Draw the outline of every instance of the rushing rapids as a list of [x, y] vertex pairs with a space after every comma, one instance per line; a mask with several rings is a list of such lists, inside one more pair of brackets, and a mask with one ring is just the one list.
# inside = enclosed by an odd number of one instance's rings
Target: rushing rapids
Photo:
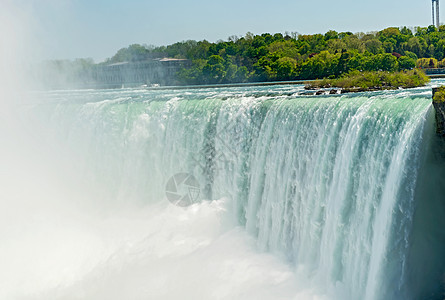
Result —
[[[296, 286], [301, 279], [327, 299], [439, 299], [444, 291], [445, 251], [445, 146], [434, 134], [434, 117], [431, 105], [431, 91], [426, 88], [404, 91], [395, 91], [315, 97], [295, 96], [302, 87], [282, 86], [270, 88], [235, 88], [182, 91], [115, 90], [103, 91], [66, 91], [37, 94], [40, 100], [26, 105], [26, 120], [32, 120], [32, 128], [45, 128], [39, 138], [51, 146], [68, 174], [91, 195], [99, 208], [113, 213], [113, 207], [160, 207], [173, 209], [166, 196], [166, 183], [177, 173], [191, 174], [199, 184], [199, 194], [192, 197], [195, 204], [177, 210], [187, 212], [226, 199], [225, 214], [229, 215], [256, 240], [256, 248], [282, 258], [293, 271]], [[249, 294], [218, 294], [219, 286], [213, 283], [211, 297], [215, 299], [239, 299]], [[95, 298], [106, 298], [98, 289], [81, 285], [85, 295]], [[159, 241], [154, 230], [145, 237], [144, 247], [155, 247]], [[214, 226], [209, 218], [202, 221], [199, 226]], [[179, 244], [165, 242], [171, 253]], [[285, 296], [276, 293], [277, 298], [289, 298], [291, 291]], [[167, 294], [155, 294], [159, 298], [170, 298]], [[224, 262], [225, 255], [221, 254], [215, 258]], [[88, 281], [88, 275], [80, 275], [80, 280]], [[150, 295], [142, 292], [135, 299]], [[176, 269], [166, 268], [167, 272], [176, 273]], [[233, 272], [234, 276], [243, 277], [243, 273]], [[201, 215], [187, 215], [187, 220]], [[173, 218], [167, 218], [170, 223], [178, 222]], [[102, 273], [115, 271], [106, 268]]]

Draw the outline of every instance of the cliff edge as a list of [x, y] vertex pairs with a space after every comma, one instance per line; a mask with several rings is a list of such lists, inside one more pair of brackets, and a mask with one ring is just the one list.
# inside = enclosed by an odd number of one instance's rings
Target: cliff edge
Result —
[[440, 86], [442, 87], [433, 88], [433, 105], [435, 109], [436, 123], [436, 131], [440, 136], [444, 136], [445, 138], [445, 86]]

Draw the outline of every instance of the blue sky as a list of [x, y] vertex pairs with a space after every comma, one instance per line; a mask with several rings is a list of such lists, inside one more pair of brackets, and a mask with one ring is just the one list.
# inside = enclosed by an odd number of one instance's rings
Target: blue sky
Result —
[[34, 29], [39, 42], [45, 51], [44, 58], [51, 59], [91, 57], [97, 62], [111, 56], [119, 49], [133, 43], [160, 45], [165, 45], [188, 39], [216, 41], [220, 39], [226, 40], [230, 35], [243, 35], [249, 31], [255, 33], [295, 31], [302, 34], [323, 33], [330, 29], [341, 31], [364, 32], [379, 30], [391, 26], [428, 26], [431, 22], [431, 0], [376, 0], [372, 1], [350, 0], [289, 1], [285, 0], [266, 1], [262, 0], [253, 1], [239, 0], [213, 1], [193, 0], [186, 1], [172, 0], [167, 1], [117, 0], [29, 0], [30, 5], [29, 9], [36, 25]]

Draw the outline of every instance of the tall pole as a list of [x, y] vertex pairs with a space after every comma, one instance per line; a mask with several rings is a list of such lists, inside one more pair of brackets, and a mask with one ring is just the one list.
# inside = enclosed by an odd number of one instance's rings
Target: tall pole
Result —
[[432, 0], [432, 24], [435, 25], [435, 13], [434, 9], [435, 9], [434, 5], [436, 0]]
[[[439, 19], [439, 0], [432, 0], [432, 24], [435, 25], [439, 30], [439, 24], [440, 26]], [[437, 5], [434, 5], [435, 4]]]

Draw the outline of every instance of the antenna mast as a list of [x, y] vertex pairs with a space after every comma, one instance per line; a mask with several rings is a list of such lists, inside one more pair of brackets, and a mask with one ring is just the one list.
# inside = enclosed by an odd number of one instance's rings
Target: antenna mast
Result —
[[436, 26], [437, 29], [439, 29], [439, 0], [432, 0], [432, 24]]

